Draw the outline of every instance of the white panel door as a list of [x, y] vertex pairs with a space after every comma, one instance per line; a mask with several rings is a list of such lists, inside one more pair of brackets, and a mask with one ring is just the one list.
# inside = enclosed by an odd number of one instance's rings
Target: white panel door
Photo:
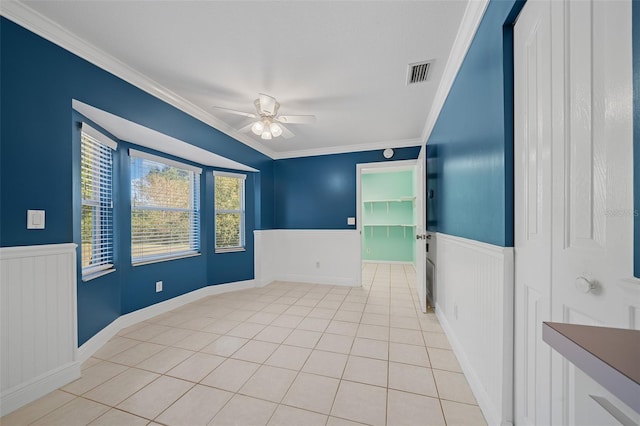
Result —
[[426, 312], [427, 306], [426, 275], [426, 206], [424, 192], [425, 194], [426, 176], [426, 146], [422, 145], [416, 164], [415, 175], [415, 193], [416, 197], [414, 210], [416, 230], [415, 263], [417, 291], [422, 312]]
[[551, 350], [542, 340], [542, 321], [550, 320], [551, 280], [551, 161], [552, 111], [550, 107], [552, 94], [551, 75], [551, 5], [549, 1], [536, 1], [530, 0], [525, 5], [518, 19], [514, 32], [514, 90], [514, 144], [515, 266], [515, 357], [514, 362], [515, 376], [515, 424], [526, 425], [541, 425], [550, 423], [550, 388]]
[[631, 1], [568, 1], [528, 0], [519, 17], [514, 32], [515, 86], [515, 160], [516, 351], [515, 356], [516, 424], [598, 425], [619, 423], [590, 396], [605, 397], [624, 415], [638, 422], [637, 416], [540, 340], [540, 325], [545, 320], [626, 328], [637, 327], [640, 301], [640, 283], [632, 278], [633, 233], [632, 154]]
[[[565, 67], [564, 78], [558, 82], [558, 103], [564, 106], [562, 126], [563, 138], [554, 141], [552, 169], [555, 183], [553, 188], [552, 291], [552, 317], [554, 321], [625, 328], [634, 326], [633, 305], [640, 303], [640, 291], [635, 302], [626, 295], [623, 280], [632, 278], [633, 234], [632, 91], [631, 1], [567, 1], [557, 13], [564, 16], [563, 39], [556, 40], [564, 49], [563, 62]], [[589, 396], [607, 397], [605, 391], [557, 354], [552, 359], [553, 395], [553, 420], [555, 424], [580, 425], [615, 424], [611, 416]]]

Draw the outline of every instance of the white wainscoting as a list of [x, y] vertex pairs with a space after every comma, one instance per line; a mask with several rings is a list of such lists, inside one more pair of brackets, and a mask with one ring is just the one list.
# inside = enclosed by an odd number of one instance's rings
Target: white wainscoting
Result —
[[513, 248], [506, 248], [443, 234], [437, 234], [436, 299], [436, 313], [448, 337], [488, 423], [492, 425], [512, 425], [513, 388]]
[[80, 377], [80, 364], [77, 358], [76, 260], [76, 244], [59, 244], [0, 248], [0, 303], [1, 315], [0, 348], [0, 386], [1, 392], [0, 415], [4, 415]]
[[355, 286], [361, 285], [360, 234], [358, 230], [262, 230], [254, 232], [255, 240], [255, 277], [257, 285], [266, 285], [273, 281], [286, 281], [325, 284]]

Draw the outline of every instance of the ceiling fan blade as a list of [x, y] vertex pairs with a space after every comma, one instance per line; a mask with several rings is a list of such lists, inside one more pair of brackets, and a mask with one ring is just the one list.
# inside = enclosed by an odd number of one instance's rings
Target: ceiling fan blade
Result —
[[316, 122], [316, 117], [313, 115], [280, 115], [275, 118], [278, 122], [289, 124], [307, 124]]
[[257, 115], [253, 113], [250, 113], [231, 109], [222, 107], [214, 106], [213, 108], [220, 110], [224, 112], [232, 114], [239, 115], [250, 118], [257, 118]]
[[250, 132], [252, 127], [255, 122], [252, 122], [248, 124], [247, 125], [242, 127], [243, 128], [238, 129], [238, 132]]
[[277, 112], [277, 107], [279, 105], [274, 97], [261, 93], [260, 92], [258, 100], [259, 105], [258, 107], [258, 111], [266, 115], [275, 115]]
[[289, 139], [295, 136], [294, 133], [285, 127], [281, 125], [282, 131], [282, 137], [286, 139]]

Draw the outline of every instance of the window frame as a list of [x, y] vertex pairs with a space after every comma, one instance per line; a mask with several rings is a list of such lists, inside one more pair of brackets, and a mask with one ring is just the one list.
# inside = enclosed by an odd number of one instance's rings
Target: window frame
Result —
[[[80, 263], [82, 280], [87, 281], [115, 271], [114, 251], [115, 245], [113, 191], [114, 193], [114, 153], [117, 149], [117, 143], [86, 123], [82, 121], [80, 139]], [[84, 157], [82, 153], [85, 145], [85, 137], [90, 140], [92, 144], [97, 144], [98, 156], [108, 151], [108, 166], [104, 167], [103, 158], [99, 156], [96, 167], [91, 167], [91, 180], [90, 185], [99, 190], [98, 195], [90, 199], [84, 199], [83, 194], [84, 181], [82, 169], [85, 164]], [[98, 214], [93, 217], [93, 222], [91, 230], [92, 253], [96, 247], [100, 247], [99, 258], [106, 260], [96, 265], [83, 266], [83, 256], [82, 211], [85, 206], [91, 207]], [[105, 185], [104, 176], [110, 177]], [[108, 241], [107, 245], [102, 244], [104, 239]], [[95, 158], [91, 166], [96, 166]]]
[[[241, 252], [246, 251], [246, 181], [247, 175], [242, 173], [228, 172], [213, 170], [214, 180], [214, 247], [215, 253], [220, 253]], [[218, 209], [216, 206], [216, 201], [217, 193], [215, 192], [216, 182], [216, 177], [222, 177], [235, 178], [241, 180], [240, 208], [239, 210], [233, 209]], [[218, 214], [240, 214], [240, 232], [239, 245], [237, 246], [218, 247], [217, 242], [217, 227], [218, 223], [216, 219]]]
[[[129, 179], [130, 185], [130, 193], [129, 198], [131, 203], [130, 210], [130, 222], [131, 228], [130, 237], [131, 263], [133, 267], [156, 263], [197, 256], [200, 256], [202, 251], [201, 242], [201, 204], [202, 168], [161, 156], [130, 148], [129, 151], [129, 165], [131, 174]], [[191, 245], [193, 240], [195, 240], [195, 248], [178, 252], [165, 254], [142, 256], [135, 257], [133, 248], [134, 244], [134, 233], [133, 218], [135, 210], [181, 212], [189, 212], [196, 221], [191, 221], [189, 233], [189, 244]], [[190, 208], [179, 208], [167, 206], [135, 206], [133, 200], [133, 193], [134, 189], [133, 180], [133, 160], [138, 159], [154, 162], [166, 166], [193, 173], [190, 177]]]

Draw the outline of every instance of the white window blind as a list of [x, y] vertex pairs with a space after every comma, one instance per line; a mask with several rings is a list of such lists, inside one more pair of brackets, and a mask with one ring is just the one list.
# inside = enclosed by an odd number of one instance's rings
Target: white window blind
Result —
[[246, 175], [223, 172], [214, 172], [215, 186], [215, 248], [216, 252], [234, 251], [244, 250], [245, 240], [245, 183]]
[[81, 263], [83, 276], [88, 276], [113, 267], [113, 214], [112, 191], [113, 167], [112, 150], [117, 148], [117, 144], [83, 122], [81, 135]]
[[194, 254], [200, 252], [200, 211], [200, 183], [201, 169], [182, 163], [134, 150], [130, 150], [131, 178], [131, 247], [133, 264], [145, 263]]

